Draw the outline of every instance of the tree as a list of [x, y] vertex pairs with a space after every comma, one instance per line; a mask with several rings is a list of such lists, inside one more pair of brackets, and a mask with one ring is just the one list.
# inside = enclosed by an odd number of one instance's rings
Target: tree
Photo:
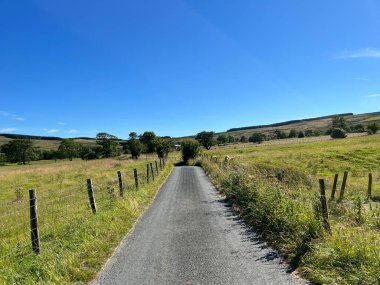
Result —
[[116, 136], [103, 132], [97, 134], [96, 138], [96, 142], [101, 148], [101, 154], [102, 156], [107, 158], [112, 157], [118, 155], [118, 151], [117, 146], [118, 148], [118, 141], [117, 143], [118, 138]]
[[299, 131], [298, 134], [298, 138], [304, 138], [305, 136], [305, 135], [304, 131]]
[[38, 153], [37, 149], [32, 141], [27, 139], [15, 139], [5, 144], [1, 147], [1, 151], [6, 154], [7, 161], [21, 164], [21, 163], [25, 165], [28, 162], [39, 159], [38, 158]]
[[337, 128], [333, 129], [330, 135], [331, 137], [335, 139], [342, 138], [346, 138], [347, 136], [345, 130], [341, 128]]
[[376, 123], [372, 123], [367, 126], [367, 130], [368, 134], [375, 134], [380, 130], [380, 126]]
[[128, 147], [133, 159], [137, 159], [141, 154], [144, 147], [140, 140], [137, 139], [137, 135], [135, 132], [131, 132], [129, 136], [129, 140], [127, 141]]
[[332, 129], [335, 129], [339, 128], [348, 131], [349, 128], [347, 122], [345, 118], [341, 116], [337, 116], [332, 119]]
[[101, 152], [101, 147], [97, 146], [98, 147], [92, 147], [84, 145], [80, 145], [80, 147], [79, 154], [82, 160], [87, 160], [98, 159]]
[[314, 134], [313, 130], [309, 129], [305, 130], [305, 136], [308, 137], [312, 137]]
[[274, 133], [277, 139], [284, 139], [288, 137], [287, 133], [285, 131], [277, 129]]
[[147, 153], [151, 153], [155, 152], [155, 144], [156, 136], [154, 132], [150, 131], [146, 131], [141, 135], [140, 134], [139, 139], [141, 143], [145, 146], [145, 152]]
[[164, 158], [166, 159], [173, 145], [173, 141], [171, 139], [157, 138], [155, 144], [156, 152], [159, 158]]
[[181, 147], [182, 153], [182, 158], [185, 163], [189, 163], [187, 162], [191, 159], [197, 158], [196, 157], [199, 153], [200, 149], [200, 145], [197, 141], [189, 139], [182, 141]]
[[228, 135], [228, 142], [230, 143], [234, 143], [235, 141], [234, 137], [232, 135]]
[[246, 135], [245, 137], [244, 135], [240, 137], [240, 142], [245, 143], [248, 141], [246, 137]]
[[296, 138], [298, 134], [296, 130], [295, 129], [291, 129], [289, 133], [289, 136], [287, 137], [292, 138]]
[[214, 138], [215, 133], [213, 131], [207, 132], [209, 131], [203, 131], [199, 133], [198, 133], [195, 138], [200, 144], [208, 150], [210, 150], [212, 146], [216, 144], [216, 142]]
[[79, 144], [77, 143], [72, 139], [64, 139], [61, 143], [58, 149], [62, 154], [64, 158], [68, 158], [71, 162], [73, 158], [78, 156], [79, 154]]
[[249, 139], [250, 142], [261, 144], [262, 142], [266, 140], [266, 135], [262, 133], [258, 132], [254, 133], [253, 133], [251, 137]]
[[217, 139], [218, 144], [226, 144], [228, 141], [228, 137], [224, 134], [222, 134], [218, 136]]

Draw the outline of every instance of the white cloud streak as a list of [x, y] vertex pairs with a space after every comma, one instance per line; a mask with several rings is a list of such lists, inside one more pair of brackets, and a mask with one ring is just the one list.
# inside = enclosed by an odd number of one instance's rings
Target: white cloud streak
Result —
[[3, 111], [0, 111], [0, 116], [11, 119], [19, 121], [24, 121], [26, 120], [18, 115]]
[[368, 47], [366, 48], [355, 50], [346, 50], [340, 53], [340, 54], [336, 57], [341, 59], [354, 58], [380, 58], [380, 50], [376, 48], [372, 47]]
[[80, 132], [78, 131], [80, 130], [72, 129], [68, 131], [68, 133], [73, 134]]
[[58, 122], [55, 124], [60, 125], [65, 125], [65, 123], [63, 122]]
[[380, 93], [373, 93], [375, 94], [370, 94], [363, 97], [367, 98], [373, 98], [380, 97]]
[[17, 130], [16, 128], [1, 128], [0, 131], [0, 133], [8, 133], [13, 132]]
[[42, 129], [48, 134], [50, 134], [59, 132], [59, 130], [57, 129]]

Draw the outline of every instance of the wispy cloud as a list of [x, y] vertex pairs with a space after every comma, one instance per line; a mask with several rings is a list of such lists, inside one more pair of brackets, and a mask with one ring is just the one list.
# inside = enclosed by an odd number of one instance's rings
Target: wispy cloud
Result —
[[17, 130], [16, 128], [1, 128], [0, 131], [0, 133], [6, 133], [13, 132]]
[[72, 129], [68, 131], [68, 133], [73, 134], [80, 132], [78, 131], [80, 130]]
[[59, 130], [57, 129], [45, 129], [47, 128], [43, 129], [47, 134], [50, 134], [59, 132]]
[[336, 57], [341, 59], [350, 58], [380, 58], [380, 50], [374, 47], [369, 47], [365, 48], [356, 50], [346, 50], [340, 53], [340, 54]]
[[359, 77], [352, 78], [355, 80], [364, 81], [368, 81], [371, 79], [368, 78], [360, 77]]
[[11, 119], [19, 121], [23, 121], [26, 120], [22, 117], [21, 117], [18, 115], [3, 111], [0, 111], [0, 116]]
[[367, 98], [373, 98], [380, 97], [380, 93], [373, 93], [375, 94], [370, 94], [363, 97]]
[[55, 124], [60, 125], [65, 125], [65, 123], [63, 122], [58, 122]]

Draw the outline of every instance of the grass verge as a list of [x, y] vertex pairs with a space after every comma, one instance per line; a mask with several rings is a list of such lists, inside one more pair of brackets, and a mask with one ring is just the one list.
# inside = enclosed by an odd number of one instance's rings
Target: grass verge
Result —
[[[86, 195], [85, 189], [80, 188], [75, 193], [69, 192], [67, 187], [62, 187], [68, 191], [53, 193], [42, 191], [41, 195], [37, 197], [39, 204], [41, 251], [40, 255], [33, 254], [26, 235], [26, 241], [19, 238], [27, 233], [28, 224], [22, 224], [18, 226], [18, 216], [12, 212], [5, 231], [1, 232], [0, 263], [0, 284], [86, 284], [93, 279], [104, 262], [112, 253], [114, 249], [133, 226], [135, 222], [152, 201], [161, 185], [170, 173], [172, 169], [172, 163], [168, 163], [153, 183], [141, 183], [139, 191], [131, 190], [133, 186], [132, 180], [125, 184], [125, 197], [119, 197], [116, 190], [118, 181], [107, 179], [107, 170], [100, 171], [96, 170], [92, 176], [97, 178], [94, 182], [98, 211], [95, 215], [91, 213]], [[72, 175], [81, 175], [76, 171], [72, 172], [71, 168], [67, 167], [68, 173], [60, 184], [71, 183]], [[129, 169], [136, 167], [143, 173], [146, 161], [128, 164]], [[62, 175], [61, 170], [57, 173], [52, 169], [53, 174], [48, 175], [54, 184], [56, 175]], [[120, 168], [119, 162], [111, 161], [111, 165], [115, 164]], [[146, 176], [141, 175], [140, 181], [146, 180]], [[8, 214], [5, 209], [0, 215], [4, 216]], [[108, 165], [108, 161], [103, 161], [103, 166]], [[7, 197], [9, 193], [2, 193]], [[112, 175], [116, 174], [113, 168]]]

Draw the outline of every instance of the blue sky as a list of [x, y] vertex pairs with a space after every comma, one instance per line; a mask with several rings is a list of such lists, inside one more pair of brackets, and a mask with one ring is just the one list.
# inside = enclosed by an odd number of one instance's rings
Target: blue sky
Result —
[[180, 136], [191, 135], [203, 130], [223, 131], [231, 128], [346, 112], [362, 113], [380, 111], [380, 1], [366, 0], [357, 1], [329, 0], [314, 1], [258, 0], [234, 1], [208, 0], [186, 1], [180, 0], [146, 1], [110, 0], [104, 1], [86, 0], [18, 0], [20, 1], [0, 1], [0, 132], [70, 137], [79, 136], [95, 136], [97, 132], [105, 131], [125, 139], [132, 130], [140, 133], [149, 129], [160, 135]]

